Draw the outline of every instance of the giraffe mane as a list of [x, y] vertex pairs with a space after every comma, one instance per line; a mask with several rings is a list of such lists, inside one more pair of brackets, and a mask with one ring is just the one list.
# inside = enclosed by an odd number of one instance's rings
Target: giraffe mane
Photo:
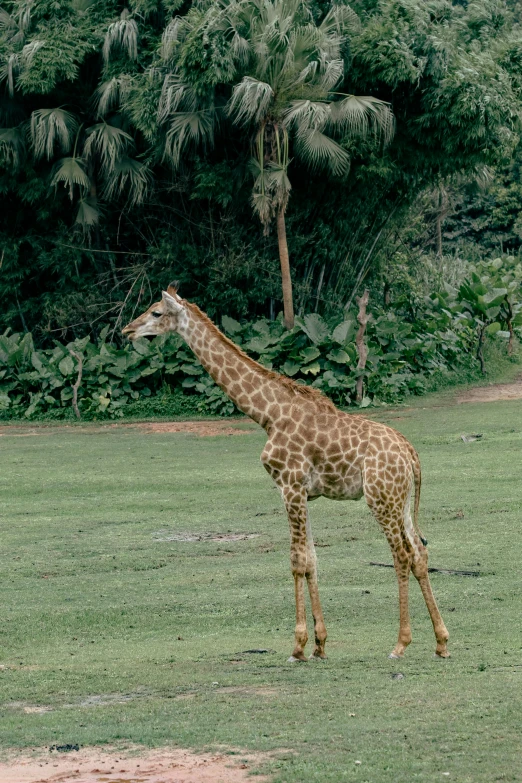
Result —
[[297, 397], [301, 397], [317, 404], [322, 410], [329, 411], [335, 411], [337, 410], [333, 402], [318, 389], [299, 383], [288, 377], [265, 367], [246, 354], [239, 346], [223, 334], [207, 315], [194, 303], [183, 300], [185, 306], [195, 313], [201, 319], [216, 338], [231, 350], [253, 369], [259, 372], [267, 379], [276, 380], [283, 385], [286, 390]]

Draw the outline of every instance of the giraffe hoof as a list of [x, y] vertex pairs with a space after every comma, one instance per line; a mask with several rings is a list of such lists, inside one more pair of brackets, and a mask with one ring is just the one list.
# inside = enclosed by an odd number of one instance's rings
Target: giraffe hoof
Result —
[[308, 661], [308, 657], [307, 659], [302, 653], [302, 657], [297, 657], [293, 655], [290, 656], [287, 661], [292, 663], [297, 662], [304, 662]]
[[309, 656], [308, 660], [315, 660], [319, 661], [323, 660], [323, 661], [328, 659], [327, 655], [323, 653], [319, 654], [314, 653]]
[[395, 652], [393, 652], [389, 654], [388, 658], [391, 659], [401, 659], [403, 656], [403, 654], [399, 654]]
[[450, 653], [446, 650], [447, 651], [436, 652], [433, 657], [436, 659], [446, 659], [451, 657]]

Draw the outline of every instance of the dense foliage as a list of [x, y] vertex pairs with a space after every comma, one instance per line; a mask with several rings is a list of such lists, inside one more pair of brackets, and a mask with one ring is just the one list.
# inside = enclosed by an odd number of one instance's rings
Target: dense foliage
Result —
[[[406, 395], [422, 393], [432, 377], [470, 368], [475, 351], [484, 370], [483, 343], [490, 336], [512, 345], [515, 330], [522, 327], [522, 265], [512, 258], [477, 265], [457, 289], [448, 286], [424, 300], [410, 321], [405, 312], [383, 311], [370, 318], [367, 328], [368, 361], [364, 370], [357, 370], [358, 358], [355, 337], [358, 326], [354, 311], [337, 318], [326, 319], [316, 313], [297, 318], [293, 330], [286, 330], [281, 319], [273, 321], [263, 319], [243, 324], [228, 316], [221, 318], [224, 331], [262, 365], [279, 371], [301, 382], [314, 384], [341, 406], [355, 405], [357, 378], [362, 374], [365, 393], [360, 406], [400, 400]], [[178, 335], [138, 340], [119, 348], [107, 341], [109, 327], [105, 326], [96, 344], [87, 337], [46, 349], [35, 349], [31, 335], [5, 332], [0, 338], [0, 415], [9, 418], [38, 415], [70, 416], [74, 384], [77, 388], [79, 414], [86, 417], [120, 416], [131, 411], [134, 400], [167, 398], [169, 405], [155, 404], [154, 413], [193, 412], [232, 414], [235, 406], [215, 384]], [[177, 395], [178, 410], [172, 410], [172, 394]]]
[[[317, 311], [328, 319], [353, 299], [363, 283], [386, 301], [415, 293], [400, 252], [417, 241], [402, 229], [410, 224], [409, 207], [426, 187], [437, 188], [451, 176], [468, 177], [487, 166], [499, 177], [519, 139], [522, 78], [522, 44], [516, 4], [487, 0], [453, 3], [446, 0], [358, 0], [343, 9], [339, 55], [332, 57], [331, 73], [321, 81], [309, 71], [306, 98], [316, 102], [336, 100], [328, 88], [350, 96], [372, 96], [357, 127], [354, 114], [336, 129], [310, 110], [303, 111], [293, 154], [269, 161], [268, 179], [253, 178], [251, 163], [256, 123], [243, 123], [245, 105], [253, 118], [260, 117], [252, 86], [248, 102], [240, 105], [237, 89], [248, 79], [261, 79], [253, 60], [245, 56], [246, 19], [258, 6], [278, 13], [293, 2], [318, 30], [333, 13], [327, 0], [265, 0], [181, 2], [177, 0], [5, 0], [0, 15], [0, 327], [32, 332], [37, 346], [52, 346], [54, 339], [77, 340], [88, 334], [97, 342], [103, 322], [115, 330], [175, 276], [182, 281], [184, 294], [198, 302], [211, 316], [225, 312], [236, 318], [274, 317], [281, 309], [281, 287], [276, 236], [265, 236], [251, 204], [252, 192], [259, 203], [260, 187], [293, 183], [286, 213], [286, 229], [297, 313]], [[392, 141], [384, 146], [382, 135], [369, 133], [372, 107], [390, 105], [396, 125]], [[318, 165], [325, 148], [351, 168]], [[245, 14], [235, 32], [219, 23], [224, 18], [236, 20]], [[289, 103], [301, 98], [293, 91]]]

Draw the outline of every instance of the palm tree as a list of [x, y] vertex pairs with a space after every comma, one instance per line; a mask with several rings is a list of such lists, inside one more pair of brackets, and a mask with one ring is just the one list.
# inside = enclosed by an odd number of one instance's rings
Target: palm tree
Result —
[[[147, 190], [150, 176], [146, 165], [132, 158], [127, 154], [134, 146], [133, 138], [116, 124], [111, 124], [103, 119], [85, 129], [75, 114], [60, 108], [35, 110], [32, 114], [29, 126], [31, 146], [34, 157], [38, 159], [45, 156], [49, 160], [55, 158], [57, 152], [72, 154], [55, 159], [50, 183], [56, 187], [61, 184], [66, 187], [71, 202], [78, 196], [75, 224], [87, 232], [99, 223], [99, 185], [102, 198], [111, 202], [125, 193], [127, 203], [131, 206], [142, 201]], [[117, 119], [113, 115], [112, 123]]]
[[[198, 10], [172, 22], [163, 35], [163, 60], [166, 71], [159, 111], [159, 120], [166, 124], [165, 155], [177, 166], [190, 145], [212, 144], [218, 116], [213, 89], [218, 83], [232, 85], [232, 94], [224, 109], [225, 115], [248, 134], [252, 148], [251, 166], [254, 177], [252, 204], [266, 231], [274, 217], [276, 221], [282, 282], [285, 326], [292, 329], [294, 322], [292, 287], [285, 219], [291, 187], [288, 171], [293, 158], [313, 170], [321, 170], [338, 177], [347, 175], [351, 156], [338, 140], [349, 135], [365, 136], [372, 132], [386, 143], [393, 134], [393, 117], [389, 104], [372, 97], [359, 97], [335, 91], [344, 79], [343, 46], [350, 26], [357, 23], [357, 16], [346, 6], [333, 6], [320, 24], [315, 24], [305, 0], [220, 0], [204, 13]], [[210, 42], [204, 51], [209, 67], [197, 84], [189, 67], [195, 44], [201, 40]]]
[[[121, 127], [123, 119], [120, 109], [127, 92], [130, 79], [125, 73], [101, 83], [91, 101], [82, 109], [75, 113], [61, 106], [34, 110], [29, 119], [13, 127], [0, 128], [0, 160], [13, 168], [20, 166], [28, 151], [36, 161], [44, 158], [53, 162], [50, 184], [55, 187], [64, 185], [71, 201], [77, 204], [75, 225], [87, 233], [98, 225], [100, 214], [100, 201], [124, 200], [129, 207], [142, 202], [150, 185], [151, 175], [148, 166], [131, 156], [135, 143], [131, 135]], [[13, 95], [16, 79], [24, 68], [30, 68], [35, 54], [45, 43], [36, 39], [24, 45], [31, 23], [32, 0], [23, 0], [13, 17], [0, 8], [0, 27], [15, 50], [0, 63], [0, 84], [5, 80], [9, 94]], [[108, 25], [102, 51], [105, 67], [109, 68], [111, 55], [115, 51], [118, 56], [126, 55], [129, 61], [137, 59], [138, 26], [125, 8], [119, 19]], [[81, 4], [82, 0], [74, 0], [75, 5]]]

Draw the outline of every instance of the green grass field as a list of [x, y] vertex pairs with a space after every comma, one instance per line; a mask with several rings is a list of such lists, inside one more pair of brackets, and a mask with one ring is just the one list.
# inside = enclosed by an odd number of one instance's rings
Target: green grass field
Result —
[[[451, 660], [434, 660], [435, 643], [428, 614], [414, 579], [411, 584], [412, 644], [403, 660], [388, 660], [398, 629], [397, 585], [393, 569], [373, 567], [369, 561], [392, 562], [387, 544], [364, 503], [314, 502], [310, 510], [318, 547], [320, 587], [329, 635], [327, 663], [287, 664], [293, 645], [294, 608], [287, 525], [280, 498], [258, 461], [265, 437], [257, 428], [245, 435], [204, 438], [181, 434], [147, 434], [134, 427], [50, 428], [21, 436], [15, 428], [0, 437], [1, 557], [2, 613], [0, 628], [0, 740], [4, 748], [73, 743], [84, 745], [127, 742], [201, 749], [218, 746], [276, 752], [264, 767], [281, 783], [356, 781], [371, 783], [450, 780], [465, 783], [521, 780], [522, 649], [521, 612], [522, 401], [439, 407], [438, 398], [426, 398], [415, 407], [376, 415], [402, 431], [419, 449], [423, 466], [421, 525], [430, 542], [430, 566], [479, 571], [479, 577], [432, 574], [432, 583], [450, 634]], [[483, 433], [482, 441], [463, 443], [461, 433]], [[217, 534], [256, 534], [240, 540], [214, 539]], [[267, 647], [265, 654], [243, 652]]]

